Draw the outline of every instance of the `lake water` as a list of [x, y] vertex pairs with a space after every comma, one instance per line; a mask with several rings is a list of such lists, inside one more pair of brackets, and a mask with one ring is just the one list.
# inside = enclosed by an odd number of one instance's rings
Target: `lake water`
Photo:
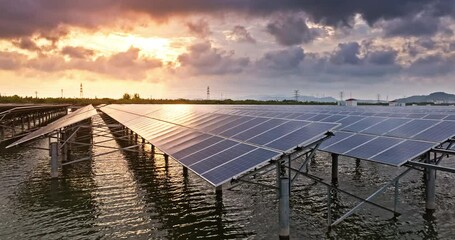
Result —
[[[224, 189], [222, 196], [215, 194], [214, 188], [190, 172], [186, 178], [179, 164], [170, 159], [167, 169], [161, 154], [152, 159], [147, 148], [143, 153], [128, 153], [116, 152], [64, 167], [58, 179], [51, 181], [48, 151], [21, 147], [8, 150], [0, 149], [0, 239], [115, 239], [119, 238], [142, 239], [278, 239], [278, 203], [275, 190], [253, 185], [245, 184], [231, 191]], [[367, 204], [353, 215], [330, 231], [327, 230], [327, 188], [300, 176], [293, 186], [291, 196], [291, 239], [453, 239], [455, 235], [455, 174], [437, 172], [437, 209], [433, 215], [425, 212], [425, 186], [421, 172], [413, 171], [400, 181], [400, 217], [394, 219], [392, 214]], [[340, 158], [339, 187], [366, 198], [383, 184], [404, 170], [363, 161], [358, 165], [354, 159]], [[309, 172], [330, 182], [330, 159], [328, 154], [319, 153], [309, 167]], [[339, 192], [333, 200], [333, 218], [340, 217], [359, 201]], [[393, 209], [394, 190], [392, 186], [374, 201]], [[274, 171], [256, 178], [258, 182], [272, 184], [275, 180]], [[95, 146], [92, 150], [94, 155], [113, 150]], [[32, 143], [37, 147], [47, 147], [48, 141], [44, 139]], [[102, 145], [114, 147], [125, 144], [117, 141], [108, 141]], [[452, 159], [442, 162], [447, 166], [455, 167]], [[79, 149], [74, 155], [84, 155], [88, 149]], [[109, 138], [98, 136], [95, 141], [103, 141]]]

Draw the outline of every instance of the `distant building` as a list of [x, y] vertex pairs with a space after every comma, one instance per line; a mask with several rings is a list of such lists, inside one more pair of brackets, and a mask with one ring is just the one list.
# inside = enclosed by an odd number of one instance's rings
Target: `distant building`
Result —
[[406, 103], [401, 103], [394, 100], [389, 102], [389, 106], [396, 107], [402, 107], [406, 106]]
[[338, 106], [357, 106], [357, 99], [351, 98], [349, 99], [348, 99], [344, 101], [338, 101]]

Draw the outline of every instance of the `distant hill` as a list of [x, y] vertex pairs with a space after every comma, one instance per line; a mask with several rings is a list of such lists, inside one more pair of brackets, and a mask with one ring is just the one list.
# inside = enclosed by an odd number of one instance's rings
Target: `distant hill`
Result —
[[455, 103], [455, 94], [450, 94], [443, 92], [436, 92], [428, 95], [418, 95], [405, 98], [397, 99], [396, 100], [396, 101], [406, 103], [440, 103], [438, 104], [444, 103], [451, 104]]

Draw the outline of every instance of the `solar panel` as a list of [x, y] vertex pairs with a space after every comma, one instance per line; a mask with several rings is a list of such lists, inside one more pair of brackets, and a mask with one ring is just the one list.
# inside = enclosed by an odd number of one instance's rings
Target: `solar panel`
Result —
[[383, 152], [369, 158], [369, 160], [372, 160], [391, 165], [400, 166], [406, 162], [419, 156], [426, 152], [430, 149], [436, 145], [433, 143], [413, 141], [411, 140], [407, 140]]
[[328, 151], [332, 153], [342, 154], [358, 146], [366, 143], [374, 138], [374, 136], [366, 135], [362, 135], [356, 134], [339, 142], [332, 145], [324, 149], [324, 150]]
[[423, 131], [424, 131], [430, 127], [435, 125], [439, 122], [438, 121], [432, 120], [424, 120], [416, 119], [409, 122], [391, 131], [386, 133], [387, 136], [391, 136], [405, 138], [409, 138]]
[[35, 131], [7, 146], [9, 148], [32, 140], [45, 135], [61, 128], [77, 123], [92, 117], [93, 116], [97, 115], [97, 111], [93, 107], [92, 105], [88, 105], [73, 112]]
[[381, 137], [377, 137], [371, 141], [364, 144], [345, 153], [344, 154], [344, 155], [362, 159], [368, 159], [373, 156], [393, 146], [398, 144], [403, 141], [403, 140], [395, 138]]
[[448, 140], [451, 137], [455, 136], [455, 121], [447, 121], [445, 122], [441, 122], [426, 130], [420, 133], [413, 137], [413, 139], [429, 141], [436, 142], [440, 142]]
[[[234, 177], [247, 171], [256, 166], [267, 163], [274, 158], [280, 156], [285, 152], [308, 143], [322, 138], [326, 132], [336, 127], [338, 124], [324, 123], [313, 123], [302, 121], [289, 121], [281, 119], [252, 117], [248, 116], [232, 115], [232, 113], [243, 114], [245, 111], [233, 111], [229, 109], [218, 109], [214, 106], [198, 110], [209, 111], [202, 114], [196, 113], [190, 109], [183, 114], [175, 113], [166, 113], [168, 106], [163, 106], [151, 115], [140, 115], [144, 112], [149, 112], [148, 105], [109, 105], [101, 108], [101, 110], [128, 128], [133, 127], [136, 133], [211, 183], [216, 186], [230, 180]], [[254, 111], [255, 114], [279, 116], [272, 112]], [[280, 113], [280, 116], [285, 117], [295, 115], [294, 113]], [[277, 148], [271, 147], [279, 141], [281, 144]], [[185, 113], [192, 117], [184, 117]], [[134, 121], [130, 115], [135, 115]], [[172, 119], [181, 122], [172, 122]], [[222, 173], [215, 176], [218, 171]]]

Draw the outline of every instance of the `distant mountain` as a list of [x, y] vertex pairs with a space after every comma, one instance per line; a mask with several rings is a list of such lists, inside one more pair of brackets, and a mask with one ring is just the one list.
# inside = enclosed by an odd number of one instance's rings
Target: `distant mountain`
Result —
[[[275, 100], [279, 101], [286, 100], [293, 100], [295, 99], [288, 96], [276, 95], [262, 95], [256, 96], [258, 95], [254, 96], [249, 96], [245, 98], [249, 99], [262, 100], [264, 101], [269, 100]], [[304, 102], [320, 102], [327, 103], [332, 102], [334, 103], [338, 101], [335, 98], [331, 97], [322, 97], [304, 96], [299, 96], [299, 101]]]
[[408, 97], [406, 98], [396, 99], [396, 101], [406, 103], [440, 103], [438, 104], [444, 103], [451, 104], [455, 103], [455, 94], [450, 94], [443, 92], [436, 92], [428, 95], [420, 95]]

